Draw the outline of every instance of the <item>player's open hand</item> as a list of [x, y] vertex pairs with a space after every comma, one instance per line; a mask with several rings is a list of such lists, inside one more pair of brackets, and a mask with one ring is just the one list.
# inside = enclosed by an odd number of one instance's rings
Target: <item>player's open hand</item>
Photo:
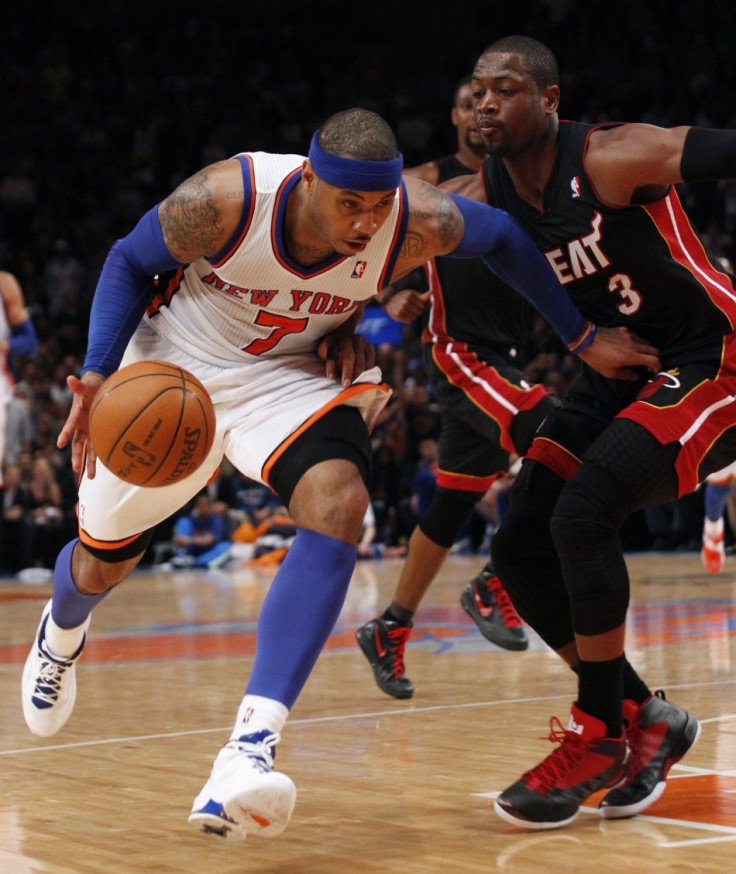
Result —
[[67, 384], [73, 393], [73, 399], [71, 409], [66, 421], [57, 438], [57, 447], [61, 449], [71, 441], [72, 455], [71, 453], [72, 468], [77, 473], [81, 473], [85, 450], [85, 444], [87, 444], [87, 474], [90, 479], [94, 477], [96, 469], [96, 457], [94, 450], [88, 442], [89, 432], [89, 413], [92, 402], [104, 379], [102, 375], [89, 371], [80, 379], [73, 375], [67, 376]]
[[589, 366], [609, 378], [632, 381], [641, 379], [641, 368], [653, 373], [658, 373], [661, 369], [659, 350], [623, 326], [612, 328], [598, 328], [594, 340], [579, 356]]
[[348, 387], [359, 374], [375, 366], [375, 348], [359, 334], [335, 332], [325, 336], [319, 343], [317, 351], [319, 356], [325, 363], [325, 373], [328, 378], [341, 382], [344, 387]]

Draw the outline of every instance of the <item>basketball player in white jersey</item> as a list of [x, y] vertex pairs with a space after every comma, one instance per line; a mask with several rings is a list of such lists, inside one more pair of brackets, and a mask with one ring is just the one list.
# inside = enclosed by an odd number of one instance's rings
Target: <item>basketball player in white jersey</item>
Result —
[[[505, 213], [445, 195], [421, 180], [402, 180], [402, 159], [390, 127], [373, 112], [353, 108], [331, 117], [313, 137], [308, 156], [246, 153], [207, 167], [183, 183], [109, 251], [92, 304], [88, 349], [81, 378], [68, 378], [75, 398], [58, 440], [60, 447], [72, 440], [72, 466], [82, 474], [79, 495], [79, 536], [60, 551], [54, 572], [52, 599], [45, 608], [22, 678], [25, 721], [36, 735], [50, 736], [64, 726], [76, 698], [75, 663], [82, 651], [92, 608], [132, 571], [145, 550], [153, 528], [199, 492], [225, 456], [248, 477], [267, 484], [282, 498], [299, 530], [265, 598], [259, 618], [255, 661], [232, 731], [191, 811], [190, 822], [207, 833], [276, 835], [288, 824], [297, 792], [289, 777], [273, 769], [273, 752], [288, 715], [338, 617], [356, 561], [356, 544], [368, 501], [369, 429], [390, 393], [373, 364], [371, 350], [352, 330], [366, 302], [391, 280], [437, 254], [481, 255], [533, 300], [570, 345], [609, 373], [626, 374], [628, 364], [657, 368], [656, 351], [627, 334], [597, 333], [582, 319], [533, 245]], [[211, 454], [196, 472], [179, 484], [150, 490], [126, 485], [103, 467], [88, 444], [88, 410], [101, 382], [120, 365], [148, 358], [168, 360], [189, 370], [207, 386], [217, 413], [217, 431]], [[151, 296], [152, 277], [159, 276], [155, 297]]]
[[0, 270], [0, 488], [3, 484], [3, 466], [5, 450], [6, 428], [6, 407], [12, 396], [15, 380], [12, 368], [12, 359], [18, 355], [33, 355], [38, 346], [38, 341], [33, 323], [26, 305], [21, 287], [16, 277], [8, 271]]

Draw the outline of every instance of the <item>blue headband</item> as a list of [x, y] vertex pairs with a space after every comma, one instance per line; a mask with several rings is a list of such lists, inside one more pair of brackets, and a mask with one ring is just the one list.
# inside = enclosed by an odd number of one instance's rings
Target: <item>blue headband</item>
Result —
[[326, 182], [336, 187], [351, 189], [357, 191], [386, 191], [398, 188], [402, 179], [403, 157], [400, 152], [396, 158], [388, 160], [366, 160], [337, 156], [322, 149], [317, 142], [319, 134], [315, 133], [312, 138], [308, 155], [309, 159], [316, 174]]

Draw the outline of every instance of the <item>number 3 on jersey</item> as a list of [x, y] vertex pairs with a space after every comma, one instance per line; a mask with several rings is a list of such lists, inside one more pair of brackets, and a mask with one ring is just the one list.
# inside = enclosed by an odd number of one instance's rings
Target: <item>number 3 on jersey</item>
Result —
[[625, 274], [618, 273], [611, 277], [608, 286], [609, 291], [619, 296], [620, 301], [617, 305], [617, 309], [624, 315], [631, 316], [640, 309], [642, 300], [641, 294], [633, 288], [630, 277]]
[[306, 329], [309, 318], [294, 318], [260, 310], [253, 322], [261, 327], [274, 328], [267, 337], [254, 340], [242, 350], [254, 355], [261, 355], [272, 350], [286, 335], [303, 333]]

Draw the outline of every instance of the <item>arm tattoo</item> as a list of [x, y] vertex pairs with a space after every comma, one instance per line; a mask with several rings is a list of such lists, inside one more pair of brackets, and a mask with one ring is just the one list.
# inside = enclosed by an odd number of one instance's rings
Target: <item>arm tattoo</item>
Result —
[[426, 247], [426, 242], [423, 235], [412, 231], [406, 233], [405, 237], [400, 250], [402, 256], [414, 260], [418, 259], [422, 254]]
[[[410, 217], [418, 220], [418, 226], [433, 227], [443, 251], [450, 251], [458, 245], [463, 233], [462, 219], [454, 204], [445, 194], [434, 187], [427, 185], [422, 193], [430, 200], [410, 207]], [[416, 259], [423, 254], [430, 244], [423, 234], [414, 229], [407, 233], [400, 253], [407, 258]]]
[[448, 197], [435, 189], [435, 195], [438, 230], [439, 237], [443, 248], [452, 248], [458, 244], [462, 236], [462, 223], [459, 219], [459, 213], [454, 204]]
[[186, 180], [165, 200], [160, 211], [160, 219], [165, 242], [169, 250], [175, 257], [184, 256], [181, 260], [190, 261], [192, 253], [203, 255], [212, 254], [217, 248], [217, 242], [222, 234], [222, 226], [220, 220], [220, 213], [212, 198], [212, 192], [208, 185], [206, 168]]

